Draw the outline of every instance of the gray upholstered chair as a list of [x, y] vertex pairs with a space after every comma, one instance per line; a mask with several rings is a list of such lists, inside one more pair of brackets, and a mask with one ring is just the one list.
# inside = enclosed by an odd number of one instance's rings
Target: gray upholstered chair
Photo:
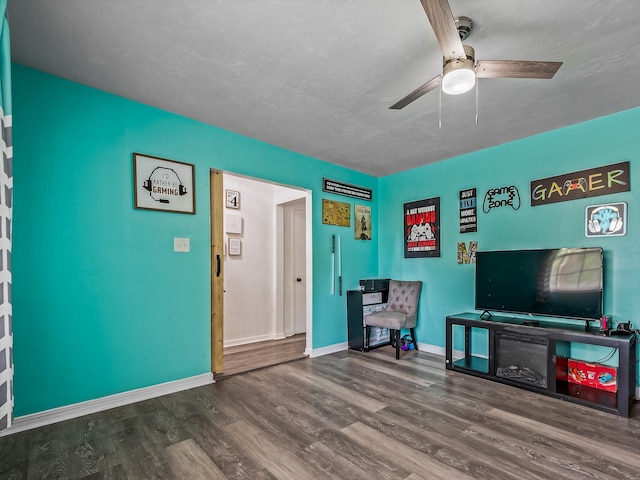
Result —
[[386, 328], [390, 330], [391, 341], [395, 340], [396, 355], [396, 359], [399, 359], [400, 346], [400, 335], [401, 329], [410, 329], [412, 342], [417, 351], [416, 335], [414, 329], [417, 323], [417, 314], [420, 295], [422, 285], [422, 281], [408, 281], [390, 280], [389, 285], [388, 300], [386, 308], [381, 311], [372, 313], [364, 316], [364, 320], [367, 336], [369, 333], [369, 327], [374, 326]]

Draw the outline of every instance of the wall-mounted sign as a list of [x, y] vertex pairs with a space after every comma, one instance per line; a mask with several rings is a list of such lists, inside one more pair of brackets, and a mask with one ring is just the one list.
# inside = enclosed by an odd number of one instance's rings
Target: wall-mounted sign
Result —
[[195, 197], [194, 192], [195, 180], [194, 165], [133, 152], [134, 176], [134, 206], [138, 209], [160, 210], [179, 213], [195, 214]]
[[322, 199], [322, 223], [325, 224], [349, 227], [351, 224], [350, 220], [351, 216], [351, 205], [348, 203], [340, 202], [324, 199]]
[[533, 181], [531, 183], [531, 206], [535, 206], [609, 194], [630, 191], [630, 184], [629, 161], [561, 175]]
[[459, 242], [457, 250], [458, 251], [457, 262], [459, 264], [476, 264], [477, 241], [470, 241], [467, 249], [465, 242]]
[[334, 180], [323, 178], [323, 191], [331, 193], [343, 195], [370, 201], [372, 200], [372, 190], [367, 188], [352, 185]]
[[355, 240], [372, 240], [371, 210], [371, 207], [362, 205], [354, 205], [354, 222]]
[[230, 237], [228, 240], [228, 251], [230, 256], [240, 256], [241, 254], [242, 245], [241, 240], [240, 238]]
[[477, 205], [476, 188], [470, 189], [459, 191], [459, 201], [460, 233], [464, 233], [477, 232]]
[[587, 206], [585, 210], [585, 236], [590, 237], [623, 236], [626, 234], [627, 216], [627, 205], [625, 201], [607, 204]]
[[240, 207], [240, 192], [233, 190], [226, 189], [226, 207], [228, 208], [239, 209]]
[[483, 212], [486, 213], [495, 208], [504, 207], [510, 207], [514, 210], [518, 210], [521, 204], [519, 192], [517, 188], [513, 186], [508, 186], [490, 189], [487, 192], [484, 197], [483, 204]]
[[421, 200], [404, 204], [404, 208], [403, 212], [405, 220], [404, 225], [404, 238], [405, 248], [404, 254], [405, 258], [426, 257], [440, 257], [440, 198], [436, 197], [429, 199]]

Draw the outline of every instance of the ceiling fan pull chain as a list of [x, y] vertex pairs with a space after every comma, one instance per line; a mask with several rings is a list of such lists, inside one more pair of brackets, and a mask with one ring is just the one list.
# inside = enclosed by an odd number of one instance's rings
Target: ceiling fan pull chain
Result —
[[441, 129], [442, 125], [442, 85], [440, 82], [439, 97], [439, 129]]
[[475, 96], [476, 110], [475, 119], [476, 127], [478, 124], [478, 97], [479, 85], [479, 81], [476, 80]]

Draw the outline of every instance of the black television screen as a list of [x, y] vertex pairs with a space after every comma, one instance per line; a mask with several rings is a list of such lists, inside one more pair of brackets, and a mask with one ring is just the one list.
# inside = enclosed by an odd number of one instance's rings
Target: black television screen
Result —
[[580, 319], [600, 319], [603, 314], [603, 248], [561, 248], [557, 249], [499, 251], [477, 251], [476, 263], [475, 308], [489, 312], [498, 311]]

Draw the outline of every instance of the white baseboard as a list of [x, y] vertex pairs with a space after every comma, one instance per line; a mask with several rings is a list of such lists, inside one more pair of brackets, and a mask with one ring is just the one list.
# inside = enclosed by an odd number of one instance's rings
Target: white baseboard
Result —
[[445, 348], [429, 344], [418, 342], [418, 350], [424, 352], [430, 353], [442, 356], [444, 357], [445, 355]]
[[[340, 352], [348, 349], [348, 342], [344, 342], [324, 347], [305, 351], [305, 354], [312, 358], [334, 353]], [[439, 355], [444, 356], [445, 352], [444, 348], [429, 344], [423, 343], [418, 342], [418, 350]]]
[[311, 349], [311, 351], [305, 351], [305, 354], [313, 358], [326, 355], [328, 354], [335, 353], [348, 349], [348, 342], [344, 342], [324, 347], [315, 349]]
[[242, 345], [260, 342], [272, 340], [276, 340], [286, 338], [283, 334], [266, 334], [264, 335], [254, 336], [235, 339], [229, 340], [224, 342], [224, 348], [229, 347]]
[[206, 373], [195, 376], [120, 393], [96, 399], [22, 416], [15, 418], [12, 426], [0, 432], [0, 437], [86, 415], [173, 393], [209, 384], [214, 383], [213, 373]]

